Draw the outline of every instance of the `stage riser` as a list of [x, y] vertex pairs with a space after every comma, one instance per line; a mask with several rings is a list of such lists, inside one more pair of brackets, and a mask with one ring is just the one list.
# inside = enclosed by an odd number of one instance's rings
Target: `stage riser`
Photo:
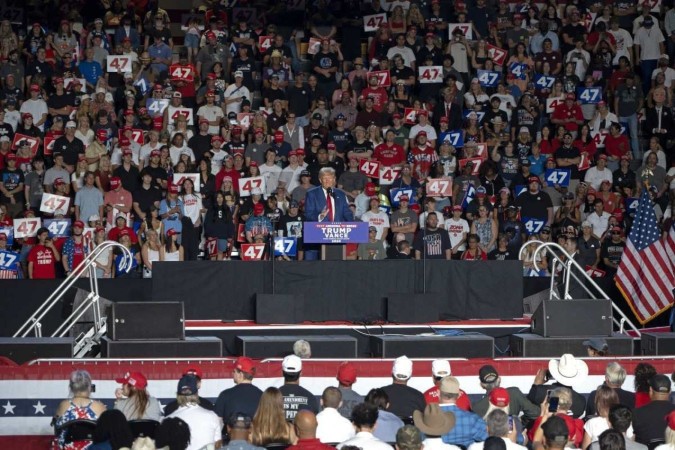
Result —
[[136, 357], [160, 358], [183, 357], [222, 357], [222, 340], [212, 337], [198, 337], [200, 338], [189, 337], [184, 340], [171, 341], [163, 340], [148, 340], [134, 341], [130, 340], [120, 341], [113, 341], [104, 336], [101, 343], [101, 356], [105, 358]]
[[675, 333], [671, 332], [672, 333], [643, 333], [641, 337], [641, 353], [644, 355], [675, 355]]
[[261, 358], [282, 357], [293, 353], [293, 344], [298, 340], [305, 340], [309, 342], [311, 347], [311, 357], [316, 358], [354, 358], [358, 357], [358, 343], [356, 338], [342, 335], [326, 335], [322, 336], [302, 335], [293, 335], [289, 336], [236, 336], [238, 355], [247, 356], [253, 358]]
[[28, 361], [41, 358], [71, 358], [73, 355], [74, 339], [68, 337], [62, 338], [42, 337], [44, 338], [29, 337], [24, 338], [0, 338], [0, 356], [6, 357], [19, 364], [22, 364]]
[[439, 308], [438, 304], [439, 294], [434, 293], [414, 294], [398, 293], [396, 294], [389, 294], [387, 300], [387, 320], [392, 323], [400, 323], [404, 324], [409, 323], [413, 324], [428, 323], [433, 323], [439, 321]]
[[494, 338], [479, 333], [470, 335], [452, 336], [371, 336], [371, 347], [373, 351], [373, 357], [393, 358], [405, 355], [411, 358], [452, 358], [456, 357], [471, 358], [494, 358]]
[[[533, 334], [513, 334], [510, 339], [510, 356], [533, 357], [560, 357], [562, 354], [569, 353], [579, 357], [587, 357], [587, 350], [583, 343], [591, 337], [544, 337]], [[633, 340], [630, 336], [624, 335], [618, 336], [604, 337], [608, 344], [611, 356], [632, 356], [634, 353], [634, 347]]]

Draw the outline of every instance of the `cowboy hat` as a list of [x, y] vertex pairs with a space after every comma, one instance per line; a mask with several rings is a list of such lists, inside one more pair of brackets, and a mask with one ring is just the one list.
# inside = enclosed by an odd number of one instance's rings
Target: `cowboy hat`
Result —
[[588, 375], [589, 371], [587, 364], [582, 360], [577, 359], [571, 354], [565, 354], [558, 360], [550, 360], [548, 365], [549, 371], [554, 379], [559, 383], [565, 386], [572, 386], [574, 382]]
[[413, 416], [414, 425], [421, 431], [427, 435], [436, 436], [441, 436], [446, 434], [455, 427], [455, 417], [453, 413], [442, 411], [437, 403], [427, 404], [423, 413], [418, 410], [414, 411]]

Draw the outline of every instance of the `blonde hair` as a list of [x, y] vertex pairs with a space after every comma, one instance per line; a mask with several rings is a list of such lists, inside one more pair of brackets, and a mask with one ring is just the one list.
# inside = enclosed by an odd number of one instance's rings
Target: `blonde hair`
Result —
[[291, 432], [289, 424], [285, 421], [285, 415], [283, 407], [283, 396], [279, 389], [274, 387], [270, 387], [263, 392], [257, 409], [252, 421], [251, 442], [254, 445], [263, 447], [273, 443], [291, 443]]

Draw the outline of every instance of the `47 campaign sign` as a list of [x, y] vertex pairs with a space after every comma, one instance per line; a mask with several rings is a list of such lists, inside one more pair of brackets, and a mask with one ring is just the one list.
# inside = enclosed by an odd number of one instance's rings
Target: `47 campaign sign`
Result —
[[19, 253], [4, 250], [0, 250], [0, 270], [14, 271], [18, 271], [19, 263]]
[[364, 243], [368, 242], [368, 231], [369, 225], [365, 222], [304, 222], [303, 239], [305, 243], [324, 244], [331, 244]]
[[297, 255], [297, 238], [293, 237], [274, 237], [274, 256], [291, 256], [293, 257]]
[[576, 91], [577, 97], [581, 104], [596, 104], [602, 101], [602, 88], [598, 87], [579, 87]]
[[570, 182], [571, 173], [571, 169], [547, 169], [545, 173], [545, 179], [548, 186], [555, 186], [568, 187]]
[[498, 84], [501, 76], [500, 72], [483, 70], [478, 70], [477, 73], [479, 82], [481, 86], [486, 87], [496, 87]]
[[49, 231], [49, 238], [61, 238], [70, 236], [71, 232], [71, 219], [47, 219], [44, 221], [44, 225]]

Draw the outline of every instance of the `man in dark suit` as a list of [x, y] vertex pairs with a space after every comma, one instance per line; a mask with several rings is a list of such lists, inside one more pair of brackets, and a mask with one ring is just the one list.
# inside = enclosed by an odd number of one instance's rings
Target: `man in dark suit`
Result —
[[461, 129], [463, 120], [461, 107], [454, 102], [454, 96], [452, 92], [449, 88], [445, 88], [443, 91], [442, 99], [437, 103], [433, 111], [434, 125], [435, 127], [439, 127], [441, 117], [447, 117], [449, 122], [449, 130], [456, 130]]
[[349, 206], [346, 196], [344, 192], [336, 188], [336, 173], [334, 169], [329, 167], [324, 167], [319, 172], [319, 180], [321, 185], [309, 190], [306, 195], [305, 202], [305, 217], [307, 221], [318, 222], [328, 221], [343, 222], [348, 222], [354, 220], [353, 214]]
[[657, 136], [662, 147], [665, 149], [667, 148], [667, 140], [674, 136], [675, 122], [673, 115], [669, 108], [665, 106], [666, 94], [664, 88], [656, 88], [653, 93], [654, 107], [647, 107], [645, 111], [645, 119], [643, 131], [646, 138], [650, 139]]

